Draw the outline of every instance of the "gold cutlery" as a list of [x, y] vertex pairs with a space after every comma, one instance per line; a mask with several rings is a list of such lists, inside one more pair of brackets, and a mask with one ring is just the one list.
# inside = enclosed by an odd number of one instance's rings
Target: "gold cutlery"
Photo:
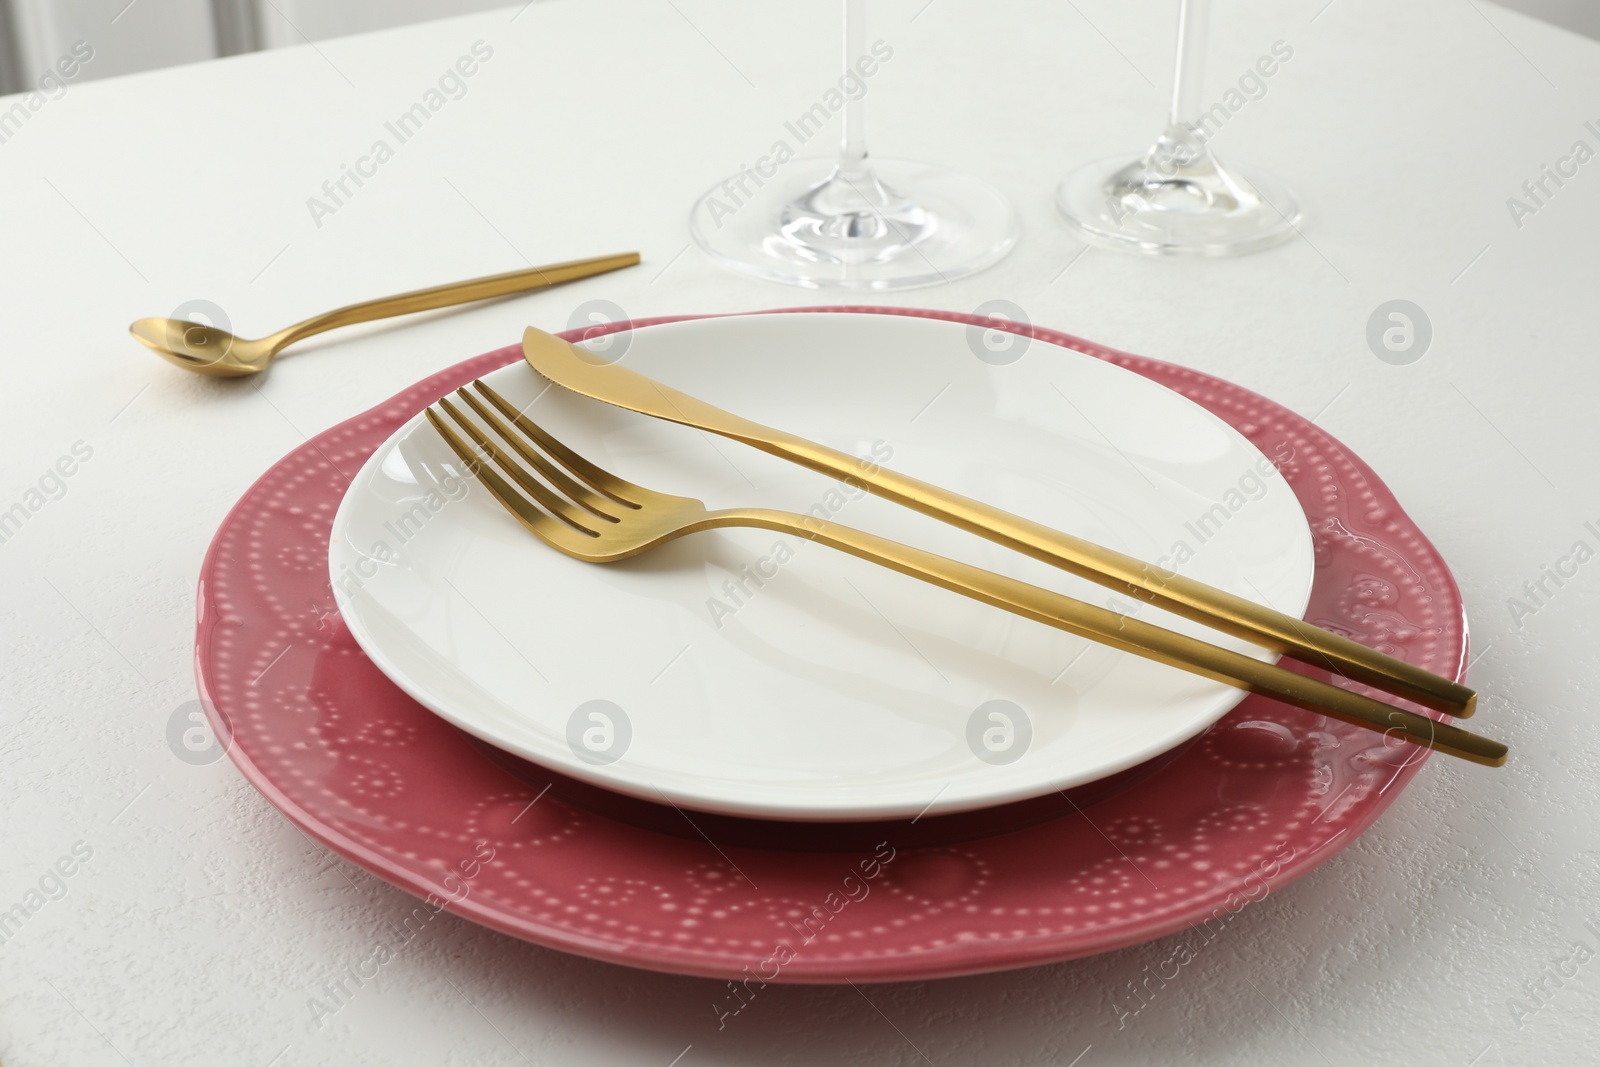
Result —
[[541, 289], [639, 264], [640, 254], [633, 252], [555, 264], [462, 281], [355, 304], [317, 316], [260, 339], [243, 339], [215, 326], [182, 319], [144, 317], [129, 326], [133, 336], [163, 358], [187, 370], [214, 377], [241, 377], [261, 372], [282, 349], [302, 339], [339, 327]]
[[736, 416], [531, 327], [523, 336], [524, 359], [542, 376], [570, 390], [608, 404], [724, 436], [856, 486], [1107, 587], [1311, 665], [1464, 719], [1473, 713], [1477, 694], [1470, 688], [1301, 620], [1140, 560], [881, 466], [865, 470], [856, 458], [789, 433]]
[[817, 518], [768, 509], [708, 510], [700, 500], [651, 491], [606, 472], [555, 439], [481, 380], [455, 394], [481, 421], [481, 426], [445, 397], [425, 415], [465, 466], [523, 526], [548, 545], [576, 559], [599, 563], [623, 560], [690, 533], [725, 527], [753, 527], [798, 535], [987, 604], [1106, 645], [1480, 764], [1499, 767], [1507, 757], [1506, 745], [1459, 728], [1121, 614], [885, 538]]

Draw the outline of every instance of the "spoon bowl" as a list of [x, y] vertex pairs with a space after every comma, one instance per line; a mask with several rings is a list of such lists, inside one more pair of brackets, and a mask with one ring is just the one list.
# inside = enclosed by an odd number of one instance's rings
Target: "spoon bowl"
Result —
[[266, 368], [276, 350], [269, 340], [251, 340], [240, 338], [225, 330], [195, 321], [156, 317], [137, 320], [130, 327], [130, 334], [157, 354], [184, 369], [212, 377], [229, 378], [249, 376]]

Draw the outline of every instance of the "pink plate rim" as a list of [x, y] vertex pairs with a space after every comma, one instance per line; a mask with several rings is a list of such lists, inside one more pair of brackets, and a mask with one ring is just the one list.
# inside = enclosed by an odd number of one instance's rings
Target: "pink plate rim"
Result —
[[[534, 920], [481, 895], [453, 896], [436, 871], [367, 844], [309, 809], [231, 735], [232, 714], [219, 705], [214, 642], [220, 612], [211, 588], [225, 560], [224, 537], [255, 508], [258, 488], [311, 452], [318, 451], [354, 422], [378, 414], [404, 421], [438, 395], [520, 357], [520, 346], [510, 346], [463, 362], [431, 376], [368, 411], [324, 432], [275, 463], [230, 510], [205, 556], [197, 594], [196, 676], [202, 702], [219, 736], [230, 738], [228, 753], [248, 781], [299, 828], [340, 855], [406, 891], [465, 918], [519, 938], [588, 957], [665, 972], [736, 979], [751, 962], [750, 955], [685, 950], [674, 945], [622, 940]], [[1055, 330], [959, 313], [867, 306], [777, 308], [741, 314], [866, 313], [931, 318], [1017, 333], [1113, 362], [1180, 390], [1234, 424], [1242, 411], [1250, 424], [1238, 427], [1250, 437], [1288, 433], [1306, 441], [1360, 482], [1377, 522], [1400, 532], [1407, 566], [1426, 565], [1431, 614], [1442, 620], [1419, 659], [1437, 673], [1459, 679], [1464, 675], [1468, 646], [1464, 604], [1442, 558], [1410, 522], [1371, 469], [1320, 428], [1260, 395], [1195, 370], [1125, 353]], [[1238, 896], [1236, 884], [1227, 892], [1197, 893], [1187, 906], [1143, 922], [1113, 923], [1050, 937], [958, 941], [946, 950], [874, 955], [816, 950], [790, 964], [774, 981], [803, 983], [880, 982], [963, 975], [1056, 962], [1136, 944], [1195, 925]], [[1274, 892], [1309, 872], [1343, 849], [1382, 814], [1427, 761], [1427, 753], [1416, 749], [1389, 765], [1383, 788], [1339, 810], [1338, 831], [1276, 865], [1267, 881]], [[1210, 731], [1252, 715], [1262, 723], [1285, 722], [1298, 731], [1305, 712], [1281, 709], [1252, 696]], [[718, 315], [681, 315], [625, 321], [561, 335], [571, 339]], [[1390, 651], [1406, 651], [1407, 630], [1384, 636]], [[1304, 504], [1309, 490], [1296, 486]]]

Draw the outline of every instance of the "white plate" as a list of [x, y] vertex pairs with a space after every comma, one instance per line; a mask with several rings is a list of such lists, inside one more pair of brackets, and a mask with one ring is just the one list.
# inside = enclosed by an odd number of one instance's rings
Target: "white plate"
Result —
[[[353, 482], [334, 521], [329, 565], [339, 609], [361, 647], [394, 682], [446, 719], [493, 744], [564, 773], [635, 796], [713, 812], [786, 819], [906, 818], [992, 806], [1087, 782], [1142, 762], [1202, 731], [1242, 699], [1240, 691], [1049, 629], [791, 536], [744, 530], [699, 533], [619, 564], [579, 563], [537, 542], [483, 489], [462, 478], [458, 461], [420, 415], [379, 448]], [[1269, 460], [1217, 416], [1138, 374], [1038, 340], [1015, 362], [996, 366], [992, 340], [976, 327], [919, 318], [831, 313], [740, 316], [653, 326], [605, 340], [633, 368], [716, 404], [1141, 557], [1297, 616], [1304, 611], [1314, 570], [1311, 538], [1300, 506]], [[593, 461], [649, 488], [702, 498], [712, 506], [822, 507], [830, 517], [1269, 658], [1263, 653], [937, 522], [751, 449], [550, 388], [520, 362], [488, 377], [550, 431]]]

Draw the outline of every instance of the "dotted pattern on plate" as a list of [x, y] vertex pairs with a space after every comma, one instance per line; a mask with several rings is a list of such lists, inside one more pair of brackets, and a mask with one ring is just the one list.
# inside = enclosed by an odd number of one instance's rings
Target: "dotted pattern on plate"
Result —
[[[196, 670], [208, 712], [247, 778], [306, 832], [376, 874], [424, 898], [418, 918], [440, 907], [528, 940], [603, 959], [673, 972], [762, 981], [880, 981], [970, 973], [1063, 960], [1142, 941], [1191, 925], [1225, 923], [1238, 909], [1320, 864], [1373, 822], [1421, 767], [1425, 754], [1354, 728], [1252, 696], [1155, 776], [1074, 815], [956, 845], [831, 852], [715, 847], [692, 831], [679, 835], [638, 828], [550, 796], [400, 692], [362, 655], [335, 611], [326, 571], [328, 531], [340, 498], [363, 461], [406, 419], [456, 386], [520, 358], [515, 345], [451, 367], [285, 456], [245, 494], [221, 526], [202, 569]], [[1307, 619], [1449, 676], [1458, 676], [1467, 653], [1463, 605], [1442, 559], [1365, 465], [1315, 426], [1271, 401], [1201, 373], [1114, 351], [1050, 330], [983, 321], [1118, 363], [1190, 397], [1233, 424], [1267, 455], [1294, 455], [1281, 470], [1312, 522], [1318, 570]], [[871, 308], [799, 309], [910, 314], [975, 324], [970, 316]]]

